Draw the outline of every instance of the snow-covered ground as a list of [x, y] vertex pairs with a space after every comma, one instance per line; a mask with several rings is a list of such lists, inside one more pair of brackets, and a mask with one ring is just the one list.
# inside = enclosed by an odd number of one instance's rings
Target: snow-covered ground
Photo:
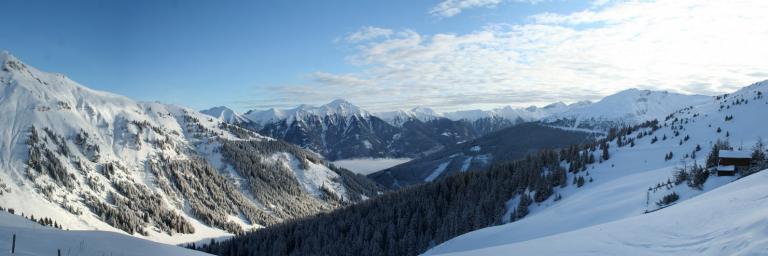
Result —
[[526, 241], [485, 246], [470, 250], [449, 252], [442, 255], [638, 255], [768, 255], [768, 182], [768, 171], [763, 171], [704, 193], [705, 194], [658, 211], [573, 231]]
[[[427, 255], [494, 255], [516, 253], [523, 255], [648, 255], [662, 254], [691, 255], [700, 253], [712, 255], [729, 255], [734, 254], [763, 255], [767, 251], [760, 251], [768, 234], [764, 230], [767, 222], [754, 216], [766, 216], [767, 210], [759, 190], [767, 191], [764, 184], [768, 174], [755, 175], [731, 184], [735, 177], [719, 177], [711, 175], [700, 191], [684, 184], [649, 192], [649, 188], [672, 179], [676, 168], [704, 163], [713, 143], [718, 140], [729, 141], [732, 147], [750, 151], [758, 138], [768, 138], [768, 101], [764, 95], [768, 90], [768, 82], [762, 82], [744, 88], [724, 98], [712, 98], [704, 103], [676, 111], [672, 117], [659, 119], [661, 128], [651, 135], [636, 140], [634, 146], [618, 147], [614, 140], [610, 145], [610, 159], [593, 165], [580, 174], [592, 181], [579, 188], [573, 185], [554, 191], [563, 198], [556, 202], [551, 198], [539, 204], [532, 204], [529, 215], [512, 223], [482, 229], [454, 238], [429, 250]], [[673, 191], [681, 196], [678, 204], [647, 214], [643, 212], [659, 209], [655, 202], [662, 196]], [[515, 207], [516, 198], [511, 198], [509, 206]], [[664, 159], [668, 153], [674, 154], [671, 160]], [[692, 156], [698, 144], [702, 148]], [[575, 176], [569, 174], [569, 181]]]
[[347, 159], [339, 160], [332, 162], [335, 165], [349, 170], [356, 173], [365, 175], [391, 167], [413, 160], [410, 158], [358, 158], [356, 159]]
[[61, 230], [43, 226], [19, 216], [8, 213], [0, 210], [0, 251], [0, 255], [11, 255], [12, 237], [16, 235], [15, 255], [24, 256], [40, 256], [57, 255], [57, 251], [61, 249], [61, 255], [100, 256], [107, 255], [139, 256], [154, 255], [165, 255], [169, 256], [180, 255], [210, 255], [176, 246], [158, 243], [114, 232], [100, 231], [73, 231]]

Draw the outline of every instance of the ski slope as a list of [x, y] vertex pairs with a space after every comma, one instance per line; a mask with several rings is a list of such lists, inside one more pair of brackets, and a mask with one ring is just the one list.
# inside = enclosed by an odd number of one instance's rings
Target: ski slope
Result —
[[19, 216], [8, 213], [0, 210], [0, 255], [10, 255], [13, 234], [16, 234], [16, 252], [12, 255], [27, 256], [42, 256], [57, 255], [57, 250], [61, 250], [61, 255], [100, 256], [107, 255], [137, 256], [158, 255], [172, 256], [179, 255], [210, 255], [205, 253], [176, 246], [158, 243], [114, 232], [98, 231], [66, 231], [43, 226]]
[[471, 250], [447, 253], [439, 255], [509, 255], [510, 253], [522, 255], [764, 255], [768, 254], [768, 220], [764, 217], [768, 215], [768, 172], [762, 171], [680, 203], [672, 207], [650, 213], [560, 234], [521, 242], [503, 244]]

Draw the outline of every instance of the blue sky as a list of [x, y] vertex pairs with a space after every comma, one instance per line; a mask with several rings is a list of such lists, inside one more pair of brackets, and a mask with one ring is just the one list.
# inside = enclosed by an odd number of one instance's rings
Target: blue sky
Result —
[[[346, 98], [369, 109], [378, 110], [425, 105], [447, 110], [473, 107], [522, 106], [562, 100], [568, 102], [595, 98], [626, 87], [644, 87], [698, 93], [716, 92], [750, 79], [736, 76], [679, 78], [659, 76], [647, 81], [615, 85], [634, 77], [610, 80], [605, 73], [581, 72], [585, 69], [598, 70], [608, 65], [611, 71], [638, 72], [636, 67], [627, 68], [621, 61], [606, 58], [605, 63], [581, 63], [583, 51], [569, 52], [567, 45], [575, 43], [587, 44], [603, 35], [608, 40], [627, 40], [598, 30], [626, 24], [626, 20], [610, 20], [610, 12], [632, 14], [627, 8], [636, 8], [638, 13], [655, 6], [630, 6], [626, 3], [603, 4], [592, 1], [455, 0], [321, 1], [4, 1], [0, 24], [5, 24], [0, 33], [0, 49], [7, 50], [29, 64], [43, 70], [62, 73], [91, 88], [109, 91], [140, 100], [156, 100], [200, 109], [224, 104], [240, 111], [271, 106], [287, 107], [301, 103], [319, 104], [337, 98]], [[571, 88], [587, 88], [577, 95], [558, 95], [556, 91]], [[353, 40], [351, 36], [377, 30], [382, 34], [361, 40]], [[561, 61], [550, 66], [572, 64], [572, 68], [550, 70], [546, 64], [553, 59]], [[628, 50], [641, 60], [656, 63], [643, 57], [643, 50]], [[759, 74], [762, 70], [744, 63], [749, 72]], [[548, 79], [555, 74], [564, 74], [565, 81]], [[594, 20], [573, 22], [580, 15]], [[670, 81], [681, 83], [678, 87], [666, 85]], [[693, 8], [689, 6], [665, 6], [671, 8]], [[764, 34], [764, 30], [742, 32]], [[615, 56], [624, 49], [612, 49]], [[609, 18], [596, 20], [602, 14]]]

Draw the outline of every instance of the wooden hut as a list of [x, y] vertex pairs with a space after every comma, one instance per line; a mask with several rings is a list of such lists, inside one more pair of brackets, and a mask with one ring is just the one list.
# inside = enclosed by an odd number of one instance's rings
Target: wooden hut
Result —
[[750, 152], [746, 151], [720, 150], [719, 155], [717, 171], [717, 176], [731, 176], [735, 175], [739, 171], [748, 169], [750, 166], [752, 161]]

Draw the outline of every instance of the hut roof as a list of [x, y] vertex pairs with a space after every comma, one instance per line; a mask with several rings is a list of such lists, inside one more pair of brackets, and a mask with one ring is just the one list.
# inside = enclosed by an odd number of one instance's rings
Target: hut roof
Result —
[[722, 158], [751, 158], [751, 152], [745, 151], [724, 150], [723, 150], [719, 150], [719, 157]]

